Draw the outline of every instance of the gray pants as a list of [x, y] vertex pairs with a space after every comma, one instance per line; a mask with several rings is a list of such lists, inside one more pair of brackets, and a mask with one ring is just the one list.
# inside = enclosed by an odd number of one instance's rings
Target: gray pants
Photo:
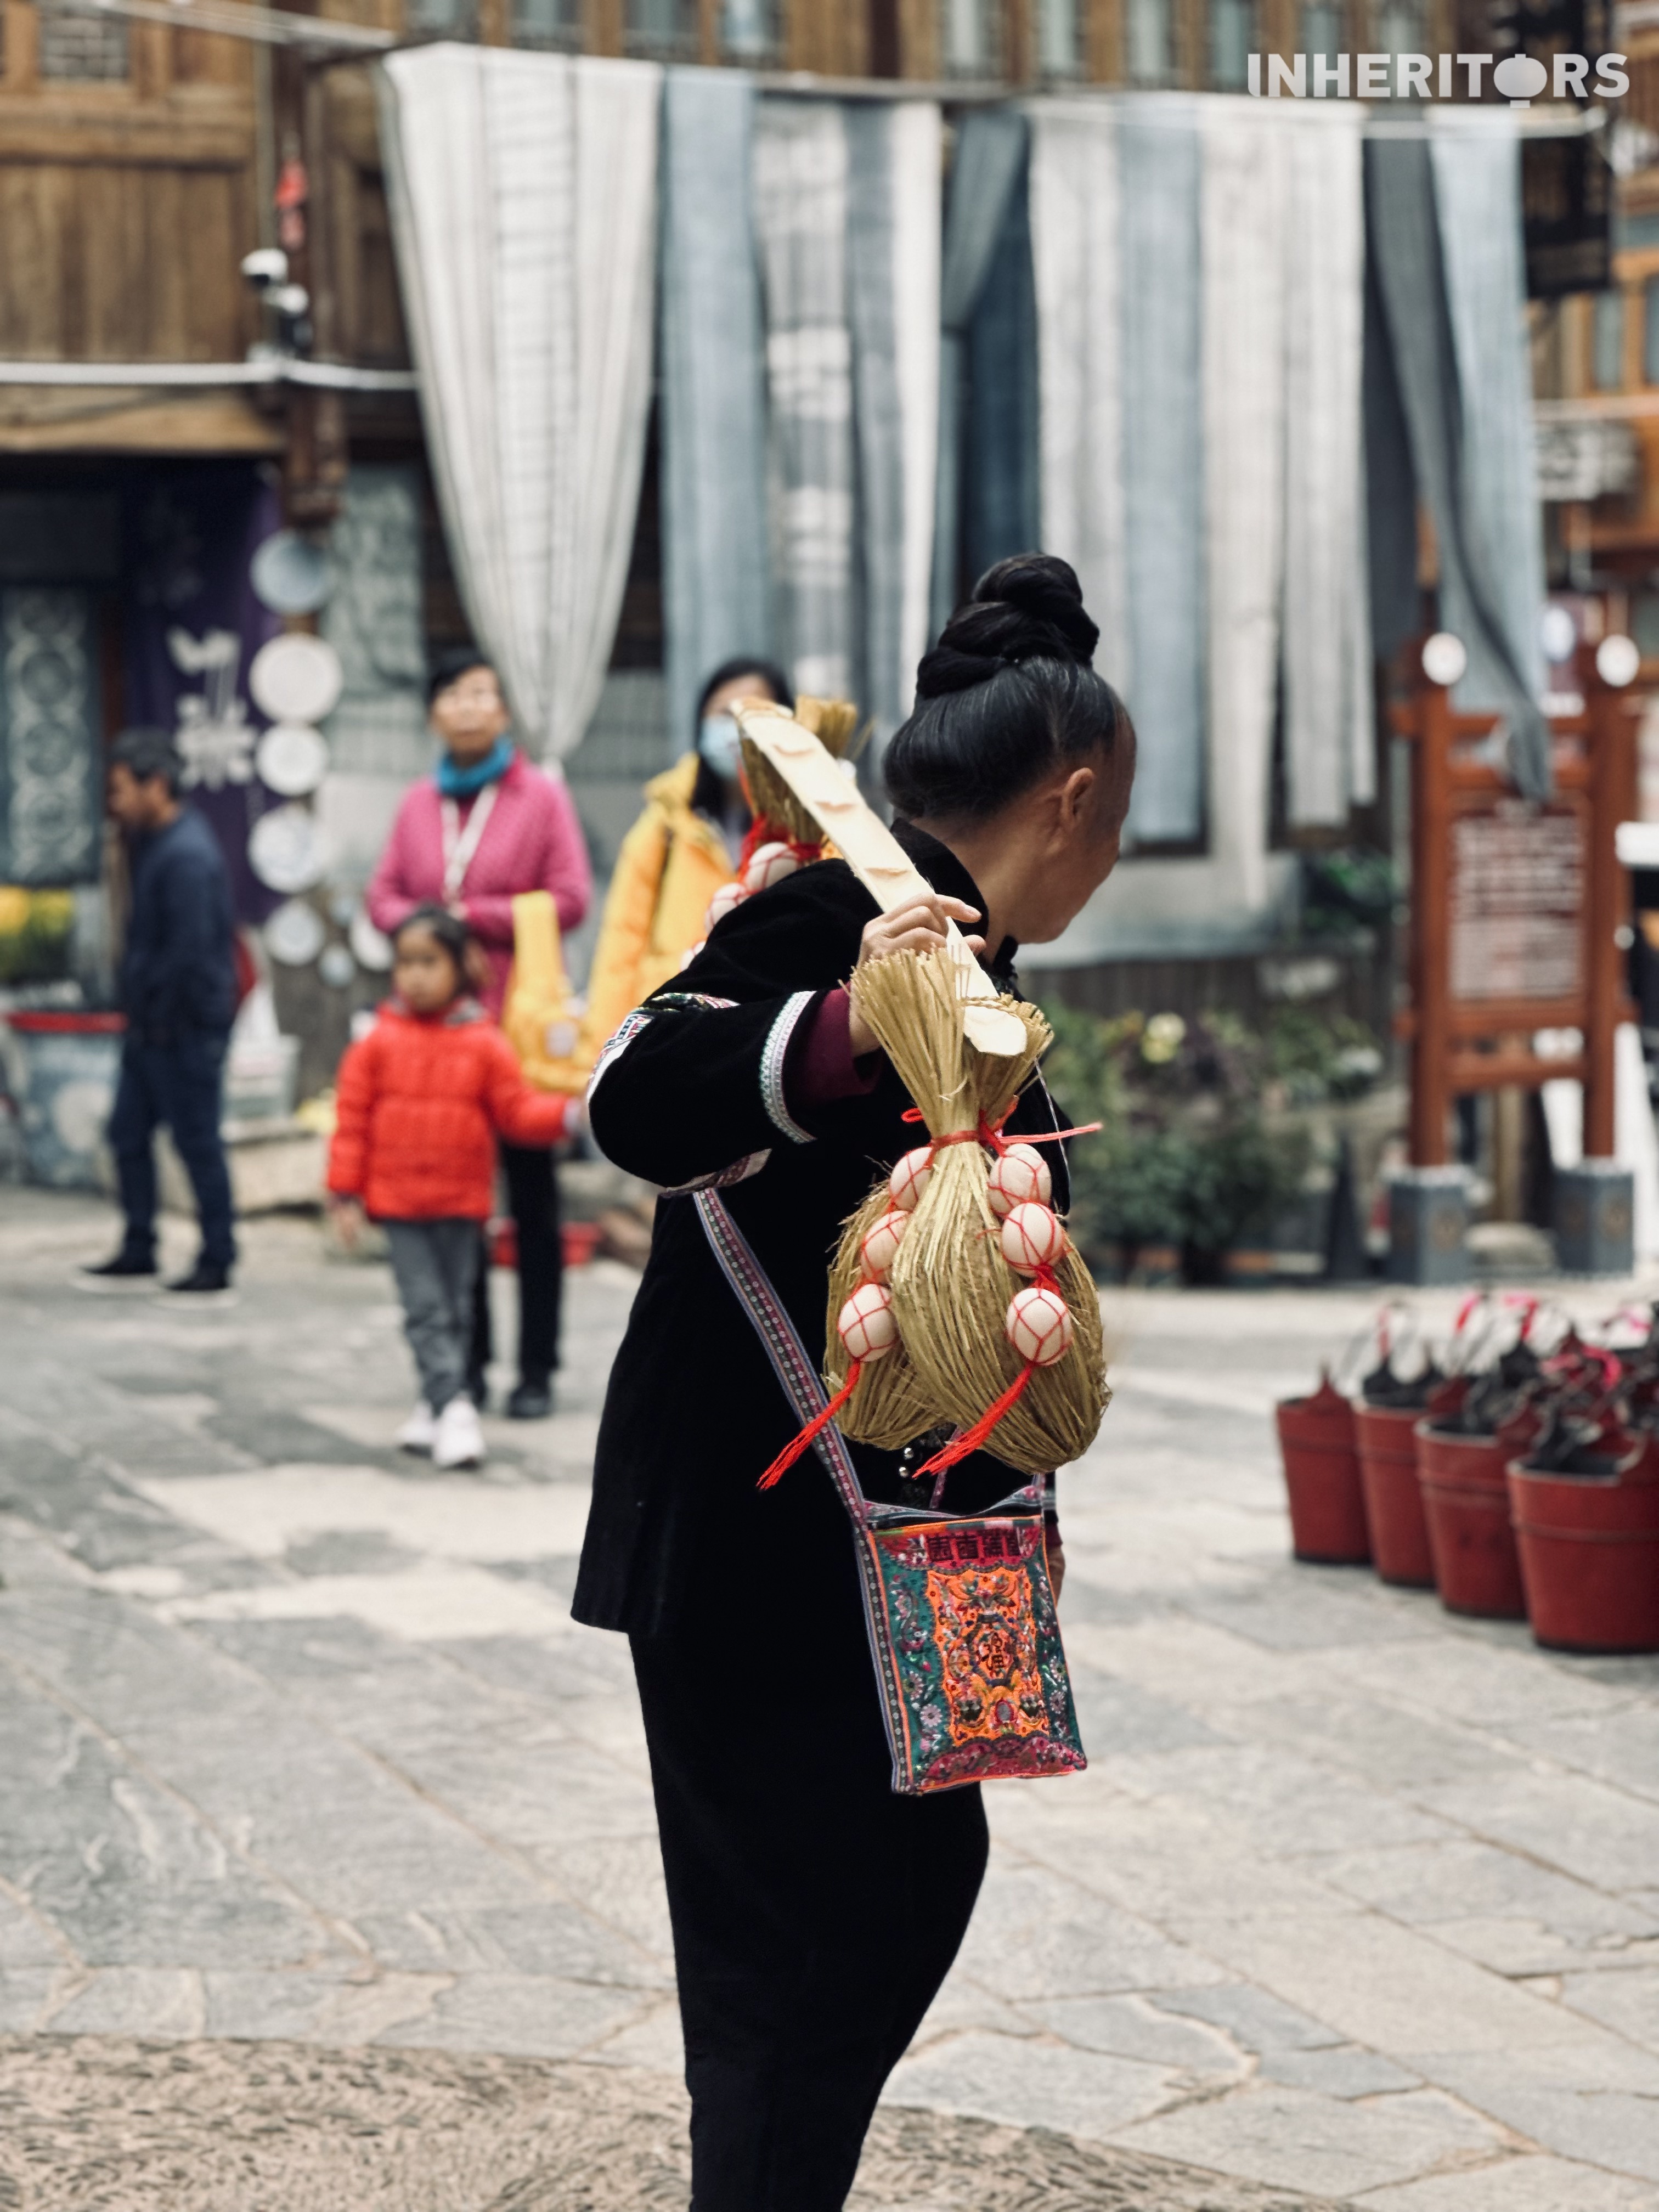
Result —
[[435, 1414], [465, 1388], [472, 1325], [472, 1300], [481, 1259], [482, 1224], [471, 1218], [442, 1218], [411, 1221], [384, 1220], [392, 1267], [404, 1315], [405, 1332], [419, 1374], [422, 1397]]

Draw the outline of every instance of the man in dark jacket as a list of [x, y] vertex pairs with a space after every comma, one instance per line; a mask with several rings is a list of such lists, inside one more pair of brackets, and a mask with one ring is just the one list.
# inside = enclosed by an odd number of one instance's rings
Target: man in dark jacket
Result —
[[210, 1294], [226, 1291], [235, 1257], [231, 1191], [221, 1135], [223, 1066], [236, 999], [229, 888], [222, 857], [207, 823], [178, 798], [180, 763], [167, 733], [136, 729], [123, 734], [112, 750], [108, 780], [108, 808], [131, 842], [132, 900], [119, 987], [127, 1027], [116, 1100], [109, 1127], [126, 1224], [122, 1249], [111, 1261], [82, 1272], [89, 1283], [112, 1285], [155, 1278], [156, 1184], [152, 1141], [158, 1125], [166, 1124], [191, 1181], [199, 1215], [202, 1250], [191, 1272], [167, 1287], [176, 1293]]

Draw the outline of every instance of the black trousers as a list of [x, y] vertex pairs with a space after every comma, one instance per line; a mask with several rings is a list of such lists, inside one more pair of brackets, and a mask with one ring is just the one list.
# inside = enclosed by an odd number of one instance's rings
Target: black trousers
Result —
[[750, 1606], [727, 1585], [727, 1618], [631, 1644], [650, 1756], [673, 1937], [692, 2111], [693, 2212], [840, 2212], [854, 2178], [864, 2138], [884, 2081], [906, 2049], [960, 1947], [984, 1873], [988, 1833], [976, 1785], [920, 1800], [896, 1796], [855, 1583], [849, 1571], [831, 1621], [811, 1598], [792, 1622], [789, 1607]]
[[167, 1125], [191, 1181], [198, 1208], [203, 1261], [228, 1270], [235, 1261], [232, 1192], [221, 1133], [226, 1036], [217, 1032], [186, 1032], [166, 1046], [129, 1042], [123, 1054], [116, 1096], [106, 1135], [115, 1159], [125, 1226], [123, 1251], [129, 1257], [153, 1262], [155, 1255], [157, 1182], [153, 1146], [156, 1128]]
[[[520, 1313], [518, 1364], [520, 1382], [544, 1386], [558, 1364], [563, 1273], [562, 1245], [557, 1176], [552, 1152], [545, 1148], [527, 1149], [502, 1142], [499, 1149], [517, 1235]], [[489, 1300], [489, 1267], [481, 1269], [475, 1291], [469, 1376], [475, 1384], [480, 1382], [493, 1356], [493, 1338]]]

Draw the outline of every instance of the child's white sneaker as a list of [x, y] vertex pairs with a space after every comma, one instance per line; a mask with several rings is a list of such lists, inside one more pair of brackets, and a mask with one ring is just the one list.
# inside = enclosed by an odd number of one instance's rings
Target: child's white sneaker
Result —
[[432, 1449], [437, 1432], [437, 1419], [428, 1404], [423, 1400], [418, 1401], [409, 1418], [396, 1430], [394, 1441], [402, 1450], [415, 1454], [428, 1454]]
[[452, 1399], [437, 1417], [431, 1453], [434, 1465], [444, 1469], [481, 1465], [486, 1454], [478, 1413], [471, 1399], [462, 1395]]

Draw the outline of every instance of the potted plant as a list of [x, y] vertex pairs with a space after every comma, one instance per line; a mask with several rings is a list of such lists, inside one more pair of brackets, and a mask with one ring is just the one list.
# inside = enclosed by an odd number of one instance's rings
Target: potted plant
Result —
[[1353, 1405], [1333, 1384], [1325, 1369], [1317, 1391], [1310, 1396], [1282, 1401], [1275, 1410], [1290, 1510], [1294, 1557], [1313, 1564], [1369, 1564], [1371, 1553], [1358, 1461]]
[[1525, 1337], [1529, 1314], [1521, 1339], [1484, 1371], [1462, 1378], [1462, 1388], [1432, 1401], [1415, 1431], [1419, 1476], [1437, 1589], [1448, 1610], [1481, 1617], [1522, 1619], [1527, 1614], [1519, 1557], [1510, 1519], [1505, 1471], [1508, 1462], [1529, 1443], [1539, 1425], [1534, 1396], [1543, 1379], [1541, 1365]]
[[1047, 1073], [1073, 1117], [1103, 1122], [1102, 1134], [1073, 1151], [1073, 1234], [1086, 1254], [1115, 1249], [1127, 1265], [1157, 1268], [1178, 1258], [1182, 1275], [1189, 1284], [1224, 1280], [1226, 1255], [1264, 1234], [1301, 1182], [1309, 1153], [1304, 1133], [1272, 1127], [1263, 1109], [1274, 1087], [1266, 1045], [1229, 1014], [1216, 1012], [1188, 1020], [1172, 1012], [1126, 1015], [1112, 1022], [1064, 1010], [1055, 1018], [1057, 1043]]
[[1595, 1652], [1659, 1652], [1659, 1325], [1623, 1361], [1609, 1352], [1584, 1350], [1531, 1447], [1510, 1460], [1505, 1478], [1529, 1618], [1537, 1642], [1551, 1648]]

